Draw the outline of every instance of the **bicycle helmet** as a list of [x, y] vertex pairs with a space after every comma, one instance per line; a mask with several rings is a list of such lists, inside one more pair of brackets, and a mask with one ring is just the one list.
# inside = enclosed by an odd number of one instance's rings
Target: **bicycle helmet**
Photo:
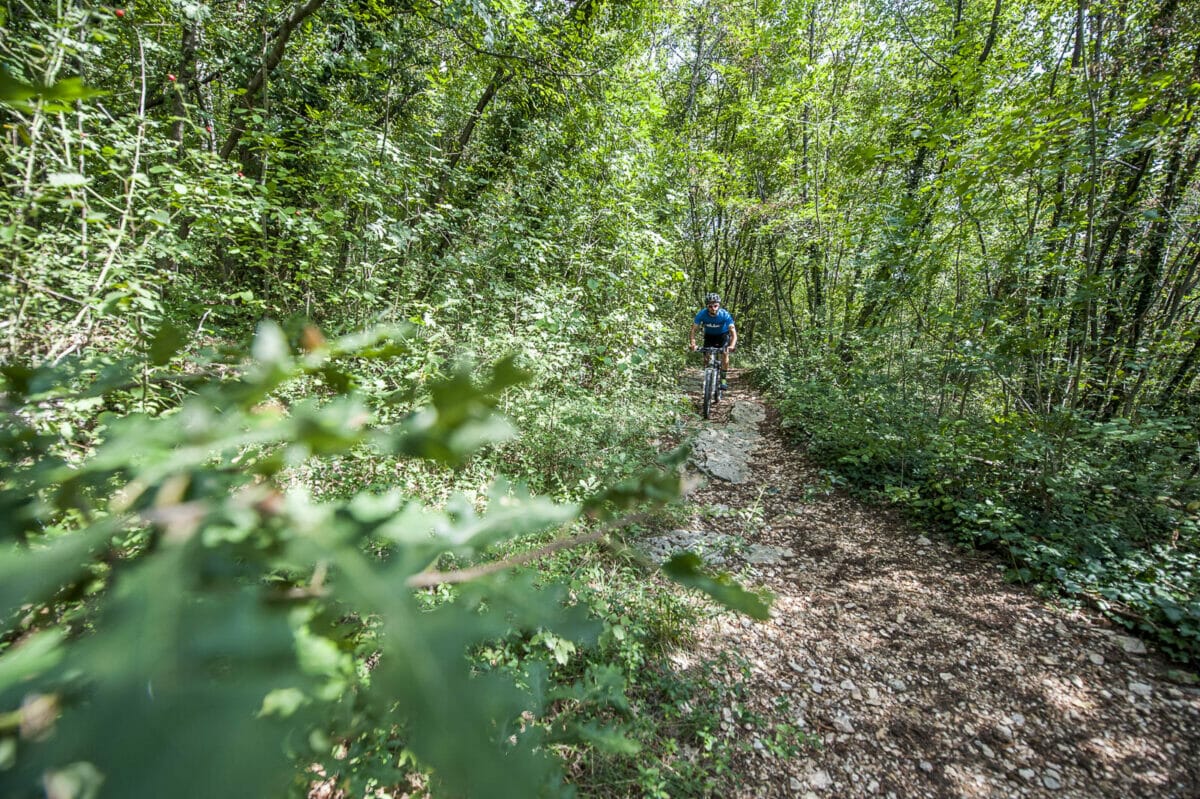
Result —
[[709, 293], [705, 295], [705, 304], [720, 303], [721, 301], [719, 294], [715, 293]]

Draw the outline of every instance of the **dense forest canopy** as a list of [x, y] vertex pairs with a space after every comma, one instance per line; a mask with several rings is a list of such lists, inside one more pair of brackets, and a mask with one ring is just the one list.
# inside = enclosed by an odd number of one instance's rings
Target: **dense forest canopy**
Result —
[[[3, 364], [5, 558], [0, 581], [0, 768], [34, 779], [46, 760], [63, 766], [163, 673], [198, 679], [171, 614], [141, 619], [139, 606], [179, 607], [179, 618], [228, 642], [247, 678], [236, 693], [168, 695], [158, 713], [200, 712], [216, 729], [270, 691], [269, 721], [313, 731], [313, 760], [342, 740], [356, 752], [387, 752], [403, 726], [416, 764], [464, 795], [526, 796], [558, 779], [540, 740], [474, 760], [533, 701], [519, 691], [457, 672], [442, 680], [404, 652], [431, 651], [443, 666], [517, 626], [559, 655], [589, 625], [531, 582], [469, 581], [462, 592], [396, 598], [384, 586], [423, 586], [422, 569], [495, 556], [496, 545], [569, 525], [617, 524], [616, 508], [663, 501], [675, 490], [660, 472], [643, 472], [670, 420], [689, 319], [704, 292], [718, 290], [736, 316], [743, 346], [799, 439], [836, 480], [888, 499], [966, 545], [995, 548], [1016, 580], [1035, 582], [1156, 638], [1183, 661], [1200, 653], [1200, 226], [1198, 222], [1200, 15], [1180, 0], [684, 0], [400, 0], [144, 2], [118, 7], [8, 0], [0, 8], [0, 360]], [[601, 717], [620, 705], [616, 664], [564, 676], [534, 704], [571, 699]], [[32, 695], [73, 709], [79, 721], [43, 756], [18, 707]], [[233, 737], [214, 755], [244, 787], [296, 769], [235, 754], [261, 750]], [[757, 597], [707, 577], [689, 560], [670, 575], [738, 609], [763, 613]], [[628, 757], [628, 742], [583, 712], [564, 740]], [[109, 771], [108, 786], [178, 793], [173, 761], [151, 774]], [[68, 646], [115, 689], [89, 705], [60, 654]], [[151, 663], [119, 666], [141, 623], [164, 637]], [[406, 536], [396, 518], [442, 532], [441, 547]], [[383, 653], [371, 678], [357, 671], [349, 652]], [[360, 706], [323, 712], [351, 684], [362, 690]], [[260, 577], [279, 591], [266, 603], [247, 586]], [[456, 694], [453, 724], [429, 697]], [[337, 618], [385, 619], [340, 633]], [[299, 647], [291, 684], [275, 671]], [[526, 782], [507, 782], [512, 758], [522, 759]], [[536, 694], [545, 681], [526, 672], [516, 681]], [[66, 768], [82, 792], [96, 775]], [[546, 500], [494, 478], [520, 478]]]
[[[1109, 416], [1128, 416], [1142, 403], [1185, 403], [1195, 372], [1193, 178], [1197, 22], [1179, 4], [953, 3], [578, 4], [209, 6], [168, 4], [122, 9], [13, 5], [5, 11], [6, 84], [14, 98], [6, 124], [8, 351], [54, 359], [88, 344], [98, 328], [127, 328], [170, 309], [215, 323], [266, 310], [352, 324], [456, 295], [482, 276], [525, 291], [549, 283], [644, 292], [651, 303], [711, 287], [723, 291], [759, 339], [794, 345], [800, 337], [849, 352], [864, 334], [905, 330], [896, 343], [952, 341], [1003, 355], [1010, 399], [1036, 410], [1085, 407]], [[66, 251], [77, 268], [58, 269]]]

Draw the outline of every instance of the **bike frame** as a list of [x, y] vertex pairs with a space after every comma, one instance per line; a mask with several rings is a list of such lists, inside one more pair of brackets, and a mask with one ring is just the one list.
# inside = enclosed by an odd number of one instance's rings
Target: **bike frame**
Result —
[[722, 361], [721, 355], [726, 351], [728, 347], [701, 347], [696, 350], [703, 354], [704, 360], [702, 391], [702, 414], [705, 419], [710, 418], [711, 405], [719, 401], [721, 395], [720, 372]]

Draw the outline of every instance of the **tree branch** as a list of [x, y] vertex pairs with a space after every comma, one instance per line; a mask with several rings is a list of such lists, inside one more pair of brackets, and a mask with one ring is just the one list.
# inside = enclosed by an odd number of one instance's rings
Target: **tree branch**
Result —
[[558, 539], [538, 549], [508, 558], [470, 568], [443, 572], [436, 571], [419, 573], [411, 576], [405, 582], [406, 586], [414, 588], [427, 588], [445, 584], [463, 583], [525, 564], [562, 550], [572, 548], [596, 541], [614, 529], [632, 524], [645, 519], [647, 514], [635, 514], [607, 523], [595, 531], [570, 537]]
[[[326, 0], [308, 0], [302, 5], [298, 5], [279, 30], [273, 47], [245, 88], [242, 100], [242, 110], [247, 111], [255, 107], [257, 91], [261, 90], [269, 76], [281, 61], [290, 36], [301, 23], [323, 5]], [[246, 129], [246, 122], [242, 114], [235, 114], [232, 129], [219, 154], [226, 160], [237, 146]]]

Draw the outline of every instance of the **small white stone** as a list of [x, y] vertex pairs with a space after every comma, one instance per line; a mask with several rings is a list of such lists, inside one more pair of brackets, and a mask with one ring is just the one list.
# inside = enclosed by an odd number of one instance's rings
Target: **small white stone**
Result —
[[1091, 652], [1087, 656], [1089, 661], [1093, 664], [1098, 666], [1104, 664], [1105, 660], [1102, 654]]
[[823, 770], [819, 770], [809, 775], [808, 780], [809, 785], [819, 790], [823, 790], [829, 788], [833, 782], [827, 771]]
[[1062, 786], [1061, 782], [1057, 775], [1050, 773], [1046, 773], [1042, 779], [1043, 784], [1047, 789], [1054, 790], [1059, 790]]
[[938, 675], [940, 679], [945, 682], [950, 682], [953, 678], [954, 674], [943, 672]]
[[1026, 768], [1018, 770], [1018, 774], [1027, 781], [1031, 781], [1035, 778], [1036, 774], [1034, 770]]
[[1145, 683], [1135, 682], [1130, 682], [1128, 686], [1129, 691], [1135, 695], [1147, 698], [1151, 696], [1153, 692], [1153, 687]]
[[934, 767], [932, 763], [928, 761], [922, 760], [919, 764], [920, 769], [928, 773], [933, 773]]

